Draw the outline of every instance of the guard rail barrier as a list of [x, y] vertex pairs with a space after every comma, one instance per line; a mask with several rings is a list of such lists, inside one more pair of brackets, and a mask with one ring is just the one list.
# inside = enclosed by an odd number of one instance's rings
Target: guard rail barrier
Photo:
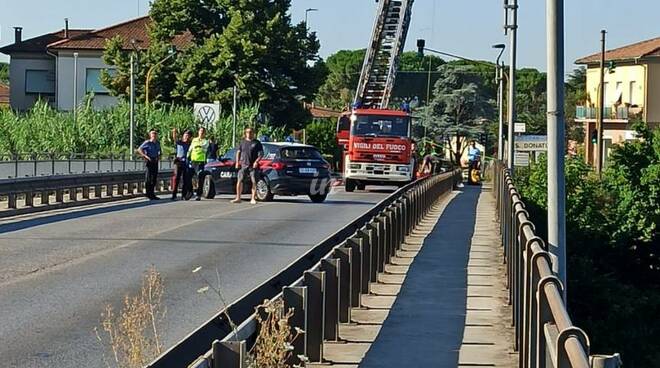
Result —
[[564, 286], [553, 270], [552, 259], [545, 242], [535, 232], [535, 226], [531, 221], [520, 194], [515, 186], [509, 170], [500, 160], [494, 164], [494, 194], [496, 198], [497, 208], [507, 273], [507, 285], [509, 292], [509, 302], [512, 306], [513, 322], [515, 329], [515, 349], [519, 354], [519, 368], [591, 368], [593, 362], [607, 360], [614, 361], [619, 359], [617, 355], [611, 357], [597, 356], [590, 357], [590, 342], [586, 333], [572, 323], [564, 298]]
[[[6, 210], [0, 210], [0, 217], [6, 217], [60, 208], [71, 207], [86, 204], [98, 203], [130, 198], [143, 195], [145, 176], [144, 172], [123, 172], [121, 173], [102, 173], [20, 178], [0, 180], [0, 198], [5, 198], [7, 205]], [[170, 192], [170, 179], [172, 175], [172, 170], [161, 170], [159, 174], [156, 188], [158, 192]]]
[[[243, 367], [249, 350], [254, 344], [260, 328], [254, 310], [266, 300], [282, 299], [286, 311], [293, 307], [294, 314], [289, 321], [291, 329], [297, 328], [305, 332], [294, 343], [289, 365], [305, 365], [302, 361], [323, 362], [323, 341], [338, 341], [339, 324], [351, 321], [351, 308], [360, 306], [361, 296], [370, 293], [370, 284], [377, 281], [378, 274], [382, 272], [415, 227], [441, 196], [451, 191], [461, 180], [460, 169], [455, 171], [422, 179], [403, 187], [349, 224], [317, 245], [282, 271], [229, 306], [151, 363], [148, 368], [234, 368]], [[232, 329], [229, 317], [239, 325], [236, 330]]]

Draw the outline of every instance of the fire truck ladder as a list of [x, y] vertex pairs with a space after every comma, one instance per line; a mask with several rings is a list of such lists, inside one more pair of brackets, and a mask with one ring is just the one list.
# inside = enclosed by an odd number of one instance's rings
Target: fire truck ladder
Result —
[[354, 102], [365, 108], [387, 108], [394, 85], [400, 56], [403, 51], [410, 23], [412, 7], [414, 0], [380, 0], [377, 17], [374, 26], [370, 46], [367, 50]]

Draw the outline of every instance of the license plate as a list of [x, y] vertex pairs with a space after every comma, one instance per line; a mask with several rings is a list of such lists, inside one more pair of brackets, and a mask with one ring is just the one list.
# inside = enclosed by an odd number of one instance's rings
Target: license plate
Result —
[[315, 168], [299, 168], [299, 173], [304, 174], [315, 174], [317, 173], [317, 169]]

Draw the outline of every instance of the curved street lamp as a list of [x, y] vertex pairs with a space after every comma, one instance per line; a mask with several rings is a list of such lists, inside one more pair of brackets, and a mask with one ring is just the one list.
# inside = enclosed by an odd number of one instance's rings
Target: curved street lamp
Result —
[[147, 108], [149, 105], [149, 95], [150, 89], [149, 85], [153, 70], [164, 63], [171, 58], [176, 55], [176, 51], [177, 52], [176, 48], [173, 47], [168, 50], [168, 55], [157, 63], [151, 67], [149, 69], [146, 76], [145, 89], [145, 104]]

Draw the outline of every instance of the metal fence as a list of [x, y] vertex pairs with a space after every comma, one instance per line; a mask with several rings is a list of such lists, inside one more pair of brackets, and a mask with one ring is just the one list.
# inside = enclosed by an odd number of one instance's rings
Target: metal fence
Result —
[[618, 366], [618, 356], [590, 356], [590, 343], [587, 334], [579, 328], [573, 325], [564, 300], [563, 284], [552, 270], [552, 260], [546, 244], [535, 232], [535, 226], [531, 221], [520, 194], [514, 185], [508, 168], [501, 161], [494, 164], [494, 193], [496, 199], [507, 273], [507, 286], [509, 290], [509, 302], [512, 306], [515, 335], [515, 349], [519, 354], [519, 368], [571, 368], [614, 367]]
[[[361, 296], [370, 292], [370, 284], [377, 281], [378, 274], [382, 272], [410, 233], [442, 195], [451, 191], [461, 180], [460, 171], [451, 172], [423, 179], [402, 188], [345, 227], [329, 237], [272, 278], [220, 312], [200, 328], [189, 335], [150, 364], [148, 368], [236, 368], [243, 367], [249, 350], [253, 345], [259, 332], [255, 309], [266, 300], [282, 299], [286, 311], [293, 307], [294, 314], [289, 321], [291, 328], [299, 328], [305, 332], [293, 342], [293, 350], [288, 364], [305, 366], [303, 360], [314, 363], [323, 362], [323, 341], [338, 341], [339, 324], [351, 321], [351, 308], [360, 306]], [[236, 330], [232, 330], [228, 316], [239, 325]]]
[[[0, 217], [5, 217], [54, 209], [123, 199], [143, 195], [145, 175], [143, 172], [122, 172], [120, 173], [107, 173], [64, 175], [60, 175], [44, 177], [34, 177], [0, 180], [0, 200], [4, 199], [6, 203], [6, 209], [0, 211]], [[159, 172], [156, 190], [160, 192], [167, 192], [171, 190], [170, 185], [172, 170], [163, 170]]]
[[[140, 171], [144, 170], [144, 161], [138, 158], [134, 160], [126, 155], [91, 155], [74, 153], [70, 154], [38, 153], [24, 153], [26, 154], [0, 155], [0, 179], [7, 178], [13, 178], [93, 173]], [[160, 169], [173, 169], [172, 160], [168, 158], [160, 161]]]

